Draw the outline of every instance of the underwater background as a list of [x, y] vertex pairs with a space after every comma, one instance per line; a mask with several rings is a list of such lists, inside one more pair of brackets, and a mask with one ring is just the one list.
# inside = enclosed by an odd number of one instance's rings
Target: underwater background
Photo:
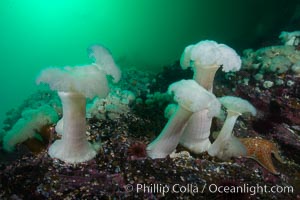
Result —
[[0, 4], [0, 61], [1, 65], [0, 144], [0, 199], [198, 199], [300, 199], [300, 0], [278, 1], [242, 0], [106, 0], [2, 0]]
[[91, 62], [87, 56], [87, 49], [90, 45], [100, 43], [109, 48], [118, 64], [122, 69], [132, 67], [153, 72], [158, 72], [162, 70], [163, 66], [171, 64], [179, 59], [184, 47], [204, 39], [210, 39], [227, 44], [235, 49], [240, 53], [247, 48], [255, 48], [260, 47], [277, 38], [281, 30], [299, 30], [299, 1], [295, 0], [281, 1], [261, 0], [230, 0], [226, 1], [218, 0], [205, 1], [201, 0], [117, 0], [103, 1], [99, 0], [3, 0], [0, 3], [0, 55], [1, 71], [0, 75], [1, 87], [0, 122], [2, 127], [2, 122], [7, 111], [20, 105], [24, 99], [34, 92], [36, 87], [35, 80], [41, 69], [52, 66], [80, 65]]

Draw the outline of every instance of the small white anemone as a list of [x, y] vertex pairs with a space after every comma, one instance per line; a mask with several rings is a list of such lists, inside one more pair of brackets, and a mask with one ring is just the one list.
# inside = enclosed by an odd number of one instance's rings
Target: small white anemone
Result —
[[88, 49], [89, 53], [89, 57], [93, 59], [99, 69], [103, 69], [106, 73], [107, 75], [111, 75], [113, 78], [114, 82], [118, 82], [120, 80], [121, 76], [121, 72], [119, 68], [115, 62], [110, 51], [108, 49], [101, 45], [93, 45]]
[[254, 117], [256, 114], [256, 109], [247, 101], [243, 99], [236, 97], [230, 96], [226, 96], [219, 99], [222, 104], [227, 110], [227, 116], [223, 126], [217, 138], [213, 143], [208, 150], [209, 155], [216, 156], [222, 160], [226, 160], [232, 157], [236, 157], [246, 155], [246, 149], [244, 146], [232, 133], [235, 123], [238, 117], [244, 113], [251, 113]]
[[283, 33], [282, 31], [279, 37], [281, 40], [285, 45], [296, 46], [300, 44], [300, 31], [288, 32], [283, 31]]
[[11, 130], [7, 131], [5, 135], [3, 133], [3, 146], [4, 150], [9, 151], [13, 151], [16, 144], [22, 143], [23, 142], [30, 138], [33, 138], [37, 133], [37, 131], [40, 131], [43, 126], [48, 125], [55, 123], [58, 119], [58, 115], [55, 110], [51, 107], [47, 105], [44, 105], [36, 109], [29, 109], [22, 112], [22, 118], [19, 119], [14, 125]]

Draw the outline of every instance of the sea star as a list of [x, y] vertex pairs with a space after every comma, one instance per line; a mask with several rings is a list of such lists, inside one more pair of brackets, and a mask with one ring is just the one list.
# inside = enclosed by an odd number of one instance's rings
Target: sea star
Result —
[[276, 170], [273, 164], [271, 156], [272, 152], [276, 159], [282, 163], [284, 162], [280, 157], [278, 148], [276, 144], [268, 140], [255, 137], [257, 138], [240, 138], [240, 140], [245, 146], [247, 150], [247, 155], [244, 157], [248, 157], [251, 158], [255, 160], [259, 163], [266, 169], [270, 172], [274, 174], [280, 174]]

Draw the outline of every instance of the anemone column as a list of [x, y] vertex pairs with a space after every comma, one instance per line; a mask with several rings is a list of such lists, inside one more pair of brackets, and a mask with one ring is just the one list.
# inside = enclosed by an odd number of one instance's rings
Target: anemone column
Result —
[[58, 158], [67, 162], [83, 162], [92, 159], [96, 155], [96, 151], [91, 144], [87, 141], [86, 136], [86, 121], [85, 117], [86, 109], [85, 110], [86, 102], [86, 98], [82, 94], [73, 92], [58, 92], [60, 98], [62, 102], [63, 108], [63, 130], [62, 139], [56, 141], [50, 146], [49, 151], [49, 155], [54, 158]]
[[244, 113], [251, 113], [254, 117], [256, 114], [256, 109], [247, 101], [243, 99], [237, 97], [229, 96], [223, 97], [218, 99], [227, 110], [227, 116], [223, 126], [217, 138], [209, 148], [207, 153], [212, 156], [217, 156], [219, 159], [226, 160], [232, 157], [236, 157], [246, 155], [246, 149], [244, 145], [233, 135], [233, 129], [236, 121], [238, 117]]
[[179, 142], [180, 137], [188, 119], [194, 113], [186, 109], [181, 106], [178, 106], [177, 109], [168, 122], [164, 128], [161, 133], [154, 141], [149, 144], [147, 148], [148, 156], [152, 158], [163, 158], [172, 153], [175, 149]]
[[152, 158], [163, 158], [172, 153], [175, 149], [178, 144], [181, 137], [182, 133], [186, 126], [187, 122], [192, 114], [201, 110], [205, 110], [208, 115], [214, 115], [219, 112], [220, 108], [220, 104], [214, 95], [206, 90], [195, 81], [193, 80], [182, 80], [169, 85], [168, 92], [174, 94], [174, 100], [178, 102], [178, 106], [176, 112], [172, 116], [160, 134], [153, 142], [148, 145], [147, 150], [148, 155]]
[[[199, 153], [207, 151], [211, 144], [209, 138], [212, 120], [213, 116], [208, 116], [208, 110], [201, 110], [203, 111], [196, 112], [191, 116], [183, 133], [180, 140], [180, 144], [184, 146], [194, 153]], [[212, 93], [213, 86], [213, 82], [216, 72], [219, 68], [218, 64], [214, 64], [207, 66], [201, 66], [201, 64], [197, 62], [194, 62], [194, 75], [193, 79], [204, 88], [208, 91]]]
[[63, 135], [61, 140], [54, 142], [49, 149], [49, 153], [51, 157], [58, 158], [66, 162], [71, 162], [73, 163], [86, 161], [92, 158], [96, 155], [96, 149], [99, 145], [92, 145], [86, 140], [85, 129], [86, 98], [92, 99], [96, 97], [103, 98], [107, 96], [109, 91], [108, 82], [106, 78], [107, 75], [111, 75], [114, 82], [118, 82], [121, 76], [121, 72], [115, 63], [108, 49], [102, 46], [96, 45], [90, 48], [90, 56], [96, 62], [89, 65], [79, 66], [52, 67], [43, 70], [37, 80], [37, 83], [45, 83], [49, 85], [52, 90], [58, 91], [60, 97], [63, 105], [63, 120], [58, 123], [56, 130]]

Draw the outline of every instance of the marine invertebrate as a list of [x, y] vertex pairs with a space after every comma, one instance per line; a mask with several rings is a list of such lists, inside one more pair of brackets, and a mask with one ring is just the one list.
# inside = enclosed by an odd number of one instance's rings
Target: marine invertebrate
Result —
[[193, 80], [183, 80], [174, 83], [169, 86], [168, 92], [174, 94], [174, 100], [178, 102], [178, 106], [175, 112], [170, 119], [158, 137], [152, 142], [147, 146], [147, 154], [152, 158], [163, 158], [165, 157], [174, 151], [178, 143], [183, 130], [188, 120], [193, 113], [202, 110], [207, 110], [207, 114], [210, 116], [213, 116], [220, 111], [220, 105], [218, 101], [214, 95], [206, 90], [198, 84]]
[[85, 118], [86, 114], [86, 97], [91, 99], [97, 96], [102, 97], [106, 97], [109, 91], [108, 83], [105, 75], [111, 75], [116, 82], [120, 77], [120, 72], [113, 62], [111, 54], [104, 47], [98, 46], [93, 46], [91, 55], [95, 58], [96, 64], [81, 66], [58, 68], [50, 68], [43, 70], [37, 80], [37, 83], [45, 83], [49, 84], [50, 88], [54, 90], [57, 90], [63, 106], [63, 121], [61, 125], [62, 127], [62, 139], [54, 142], [49, 149], [49, 155], [54, 158], [58, 158], [66, 162], [74, 163], [86, 161], [92, 159], [96, 154], [97, 148], [88, 142], [85, 134], [86, 130], [85, 126], [86, 122]]
[[164, 117], [167, 119], [169, 119], [173, 114], [176, 110], [177, 109], [177, 105], [172, 103], [173, 104], [167, 104], [169, 105], [165, 108], [164, 113]]
[[199, 83], [203, 87], [209, 91], [212, 91], [214, 78], [217, 70], [222, 66], [222, 70], [225, 72], [234, 71], [238, 71], [241, 66], [241, 59], [233, 49], [228, 46], [224, 44], [219, 44], [214, 41], [208, 40], [204, 40], [194, 45], [190, 45], [185, 48], [180, 60], [180, 63], [183, 69], [188, 69], [186, 68], [193, 67], [194, 75], [193, 79]]
[[265, 88], [270, 88], [275, 84], [271, 81], [264, 81], [263, 86]]
[[207, 153], [212, 156], [216, 156], [223, 160], [229, 159], [231, 157], [235, 157], [245, 155], [246, 151], [245, 147], [241, 143], [232, 133], [235, 123], [238, 117], [244, 113], [251, 113], [252, 115], [256, 115], [256, 109], [247, 101], [243, 99], [236, 97], [230, 96], [226, 96], [219, 99], [222, 104], [227, 110], [227, 116], [223, 126], [217, 138], [209, 148]]
[[52, 137], [54, 133], [54, 126], [50, 125], [45, 125], [40, 129], [36, 135], [37, 137], [30, 138], [26, 140], [26, 141], [21, 144], [23, 144], [27, 147], [30, 152], [37, 155], [48, 147], [51, 141]]
[[252, 71], [252, 74], [255, 74], [256, 80], [261, 80], [265, 77], [262, 77], [269, 72], [276, 75], [281, 74], [288, 73], [290, 69], [294, 74], [299, 75], [299, 67], [297, 63], [300, 61], [300, 51], [296, 50], [298, 49], [300, 44], [300, 31], [296, 31], [291, 33], [284, 32], [283, 31], [279, 37], [281, 38], [284, 45], [270, 46], [259, 49], [255, 51], [251, 49], [244, 50], [243, 54], [244, 54], [242, 59], [243, 63], [243, 68]]
[[132, 92], [133, 92], [136, 97], [143, 97], [150, 93], [150, 81], [151, 83], [154, 78], [154, 74], [152, 72], [144, 71], [134, 68], [124, 68], [122, 71], [122, 79], [118, 82], [118, 86], [119, 88], [128, 90]]
[[[278, 74], [281, 74], [289, 70], [289, 69], [292, 64], [290, 60], [287, 57], [279, 55], [269, 60], [269, 62], [264, 63], [262, 66], [262, 70], [265, 71], [269, 71], [274, 72]], [[265, 58], [268, 59], [270, 58]]]
[[131, 159], [143, 158], [147, 156], [146, 147], [148, 146], [144, 143], [140, 142], [138, 142], [131, 144], [132, 145], [128, 148], [127, 152]]
[[279, 152], [278, 148], [276, 144], [268, 140], [260, 138], [256, 137], [258, 138], [239, 138], [239, 139], [243, 144], [246, 147], [247, 153], [243, 156], [251, 158], [255, 160], [259, 163], [266, 169], [270, 172], [274, 174], [279, 174], [279, 173], [275, 168], [272, 161], [271, 154], [273, 154], [276, 159], [282, 163], [284, 163], [279, 153]]
[[134, 103], [136, 97], [135, 97], [134, 93], [128, 90], [122, 90], [119, 88], [114, 88], [109, 94], [106, 98], [95, 98], [92, 103], [87, 105], [87, 117], [89, 118], [104, 119], [115, 119], [120, 117], [121, 115], [125, 115], [130, 112], [132, 104]]
[[3, 148], [7, 151], [13, 151], [16, 144], [22, 143], [31, 138], [38, 137], [38, 132], [42, 130], [42, 129], [45, 125], [49, 125], [54, 123], [58, 120], [58, 116], [54, 109], [48, 105], [44, 105], [37, 109], [29, 109], [22, 112], [22, 118], [19, 119], [15, 124], [12, 129], [7, 132], [6, 133], [3, 137]]
[[291, 68], [294, 73], [295, 71], [295, 75], [296, 73], [299, 77], [300, 75], [300, 61], [299, 61], [295, 63], [294, 63]]
[[93, 59], [96, 65], [100, 70], [104, 70], [106, 75], [108, 75], [112, 76], [113, 80], [115, 83], [119, 81], [121, 77], [121, 72], [115, 62], [110, 51], [105, 47], [102, 45], [93, 45], [88, 49], [89, 55], [89, 57]]
[[[61, 104], [58, 96], [56, 92], [54, 91], [49, 90], [49, 88], [42, 87], [38, 87], [37, 90], [27, 97], [23, 101], [19, 106], [13, 108], [5, 113], [5, 118], [3, 122], [3, 131], [7, 132], [7, 131], [11, 130], [13, 126], [17, 123], [18, 120], [22, 118], [22, 113], [26, 110], [34, 110], [38, 109], [42, 105], [48, 105], [52, 107], [58, 114], [61, 113]], [[1, 134], [0, 136], [0, 141], [1, 139]]]
[[287, 45], [296, 46], [300, 45], [300, 31], [289, 32], [283, 31], [282, 31], [280, 35], [279, 36], [279, 37], [284, 44]]
[[[212, 92], [213, 88], [213, 84], [216, 71], [222, 66], [222, 70], [226, 72], [233, 71], [238, 71], [241, 66], [241, 59], [233, 49], [224, 44], [219, 44], [214, 41], [206, 40], [198, 43], [194, 45], [190, 45], [186, 47], [181, 57], [180, 63], [183, 69], [190, 67], [192, 67], [194, 72], [194, 80], [207, 90]], [[184, 146], [195, 153], [200, 153], [208, 150], [211, 143], [209, 139], [212, 116], [208, 118], [207, 110], [202, 110], [202, 111], [194, 113], [189, 120], [180, 140], [180, 144]]]

